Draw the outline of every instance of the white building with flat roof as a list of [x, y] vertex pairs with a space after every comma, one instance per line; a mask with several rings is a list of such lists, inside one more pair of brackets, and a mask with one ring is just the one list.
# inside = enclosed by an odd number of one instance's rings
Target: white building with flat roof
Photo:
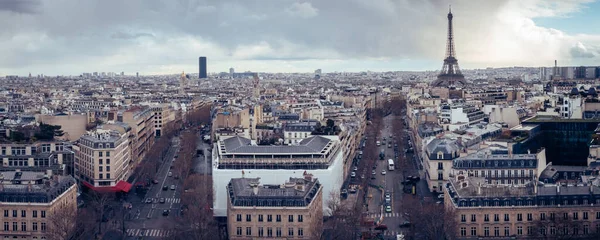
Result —
[[[323, 183], [323, 203], [328, 201], [331, 193], [338, 194], [343, 184], [343, 154], [338, 136], [324, 136], [319, 135], [309, 137], [301, 141], [297, 145], [277, 146], [263, 146], [255, 145], [250, 139], [237, 136], [221, 139], [215, 143], [213, 150], [213, 185], [215, 194], [214, 203], [214, 215], [218, 217], [227, 217], [227, 186], [232, 178], [255, 178], [260, 177], [263, 182], [284, 182], [291, 177], [302, 178], [305, 171], [310, 172]], [[327, 211], [327, 204], [323, 204], [324, 215]]]

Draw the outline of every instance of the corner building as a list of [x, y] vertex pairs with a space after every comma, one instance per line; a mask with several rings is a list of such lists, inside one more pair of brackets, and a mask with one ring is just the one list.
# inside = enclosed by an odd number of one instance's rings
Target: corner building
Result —
[[227, 186], [228, 195], [227, 204], [228, 234], [232, 240], [258, 239], [320, 239], [322, 231], [323, 208], [322, 196], [323, 188], [317, 179], [310, 174], [305, 173], [303, 178], [291, 178], [283, 184], [268, 184], [260, 185], [259, 178], [233, 178]]
[[580, 239], [597, 239], [600, 234], [600, 192], [599, 181], [593, 179], [577, 185], [538, 184], [536, 180], [522, 186], [515, 186], [508, 184], [487, 184], [484, 177], [470, 177], [460, 174], [445, 184], [444, 199], [445, 208], [455, 215], [457, 239], [560, 239], [568, 236]]
[[77, 212], [77, 185], [74, 178], [70, 176], [49, 176], [42, 173], [34, 172], [17, 172], [4, 172], [0, 173], [0, 223], [0, 239], [49, 239], [47, 235], [54, 225], [50, 222], [54, 220], [52, 214], [56, 211], [62, 211]]

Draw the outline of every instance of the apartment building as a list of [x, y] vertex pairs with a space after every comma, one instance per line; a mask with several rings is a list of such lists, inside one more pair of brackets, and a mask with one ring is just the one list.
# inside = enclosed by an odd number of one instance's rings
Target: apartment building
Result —
[[78, 139], [86, 132], [86, 127], [88, 123], [88, 114], [53, 114], [55, 115], [38, 114], [36, 116], [36, 120], [43, 123], [52, 125], [56, 125], [60, 126], [64, 134], [61, 138], [71, 141], [74, 141]]
[[319, 239], [322, 232], [323, 213], [322, 200], [323, 188], [318, 180], [310, 174], [304, 173], [303, 178], [291, 178], [283, 184], [260, 184], [260, 178], [235, 178], [230, 181], [227, 187], [228, 196], [227, 203], [228, 234], [232, 240], [253, 239]]
[[297, 144], [304, 139], [310, 137], [317, 126], [318, 122], [314, 121], [304, 121], [297, 123], [290, 123], [286, 124], [283, 128], [284, 142], [286, 144]]
[[153, 121], [153, 128], [154, 136], [156, 137], [160, 137], [163, 133], [163, 127], [168, 123], [175, 120], [176, 119], [177, 111], [174, 110], [167, 106], [156, 106], [151, 108]]
[[485, 114], [480, 110], [474, 106], [470, 105], [454, 104], [456, 105], [445, 105], [441, 106], [439, 119], [441, 123], [450, 124], [461, 124], [472, 125], [483, 121]]
[[15, 171], [13, 172], [4, 172], [0, 173], [0, 221], [3, 225], [0, 229], [0, 237], [4, 239], [47, 239], [47, 234], [54, 226], [51, 221], [56, 221], [52, 214], [58, 211], [63, 212], [65, 211], [73, 213], [77, 211], [77, 185], [75, 180], [70, 176], [47, 175], [43, 173], [24, 171]]
[[458, 175], [450, 180], [446, 187], [444, 200], [445, 208], [455, 213], [456, 229], [459, 239], [479, 239], [483, 238], [510, 239], [534, 238], [539, 239], [553, 239], [559, 236], [580, 237], [591, 237], [595, 234], [600, 234], [600, 188], [597, 180], [584, 180], [584, 184], [572, 185], [538, 184], [537, 181], [521, 186], [487, 184], [483, 177], [469, 177], [465, 175]]
[[17, 170], [49, 173], [57, 175], [72, 175], [74, 172], [74, 153], [70, 148], [70, 144], [64, 141], [37, 141], [33, 143], [0, 143], [0, 159], [2, 162], [2, 166], [0, 166], [0, 171], [13, 171]]
[[154, 116], [152, 109], [148, 107], [142, 107], [136, 106], [122, 113], [121, 119], [119, 121], [127, 124], [131, 127], [132, 133], [132, 137], [129, 142], [131, 153], [131, 158], [134, 164], [130, 164], [130, 171], [142, 161], [154, 142], [155, 137]]
[[76, 178], [84, 185], [89, 188], [98, 191], [121, 191], [128, 192], [131, 186], [130, 184], [126, 182], [131, 173], [130, 166], [132, 162], [129, 140], [129, 136], [132, 130], [129, 126], [122, 124], [122, 131], [115, 130], [116, 126], [105, 126], [113, 129], [97, 129], [87, 133], [79, 139], [74, 147], [75, 153]]
[[343, 157], [344, 153], [338, 136], [318, 135], [304, 139], [296, 145], [258, 145], [252, 140], [238, 136], [220, 136], [213, 149], [213, 168], [212, 173], [215, 194], [214, 201], [214, 216], [219, 217], [227, 217], [227, 194], [226, 187], [232, 178], [238, 178], [242, 177], [251, 178], [261, 177], [264, 182], [282, 182], [291, 177], [302, 177], [304, 171], [309, 171], [322, 182], [328, 182], [323, 187], [323, 202], [327, 201], [333, 192], [339, 193], [343, 183]]
[[426, 147], [423, 160], [423, 167], [425, 171], [425, 177], [430, 191], [435, 192], [441, 192], [443, 188], [443, 184], [448, 178], [451, 172], [453, 160], [459, 157], [461, 149], [457, 144], [455, 140], [444, 138], [435, 138]]
[[494, 154], [491, 150], [487, 149], [462, 157], [453, 160], [451, 174], [453, 176], [464, 174], [475, 177], [481, 177], [485, 178], [486, 182], [490, 184], [509, 185], [523, 185], [536, 180], [541, 174], [547, 166], [546, 161], [545, 150], [543, 147], [537, 154]]

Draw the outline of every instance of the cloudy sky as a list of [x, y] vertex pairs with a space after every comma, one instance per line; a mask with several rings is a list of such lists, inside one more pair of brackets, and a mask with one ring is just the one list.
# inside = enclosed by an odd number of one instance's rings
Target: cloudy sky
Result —
[[600, 65], [600, 16], [600, 2], [591, 0], [458, 0], [454, 1], [438, 0], [126, 0], [0, 0], [0, 76], [18, 74], [77, 75], [83, 72], [117, 72], [151, 74], [197, 72], [198, 56], [207, 56], [209, 72], [223, 72], [232, 67], [239, 71], [284, 72], [310, 72], [320, 67], [324, 72], [341, 71], [384, 71], [433, 70], [440, 69], [445, 52], [448, 4], [452, 4], [457, 52], [460, 66], [465, 69], [510, 66], [550, 66], [556, 58], [561, 65]]

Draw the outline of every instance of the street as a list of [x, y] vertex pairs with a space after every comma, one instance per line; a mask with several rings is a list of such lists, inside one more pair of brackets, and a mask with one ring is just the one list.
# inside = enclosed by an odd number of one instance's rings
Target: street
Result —
[[[169, 176], [170, 169], [176, 159], [175, 156], [180, 145], [178, 137], [173, 139], [170, 148], [154, 179], [159, 182], [151, 185], [144, 196], [132, 193], [128, 198], [132, 205], [130, 212], [130, 219], [126, 224], [126, 231], [127, 239], [147, 239], [168, 237], [171, 234], [169, 229], [179, 212], [180, 205], [181, 186], [177, 185], [178, 180], [175, 179], [175, 175]], [[164, 203], [161, 203], [161, 199], [164, 199]], [[168, 214], [163, 211], [167, 210]]]
[[[391, 114], [383, 118], [383, 123], [378, 135], [378, 139], [369, 139], [366, 141], [380, 141], [382, 145], [375, 149], [370, 149], [367, 151], [376, 151], [378, 157], [375, 169], [358, 169], [356, 176], [358, 178], [363, 176], [370, 178], [370, 182], [368, 201], [368, 216], [374, 218], [375, 222], [387, 226], [387, 229], [382, 232], [385, 237], [389, 239], [395, 239], [396, 235], [402, 232], [405, 233], [409, 228], [400, 225], [408, 221], [407, 218], [408, 213], [403, 208], [407, 207], [402, 205], [403, 199], [415, 197], [421, 199], [425, 196], [431, 196], [428, 190], [425, 180], [419, 180], [416, 184], [416, 196], [409, 193], [404, 193], [402, 182], [409, 176], [418, 176], [423, 179], [422, 171], [419, 171], [415, 157], [412, 151], [407, 153], [404, 150], [409, 148], [409, 136], [404, 130], [394, 133], [392, 125], [394, 121], [402, 121], [400, 116], [395, 116]], [[393, 171], [389, 169], [388, 159], [394, 159], [394, 166]], [[391, 198], [388, 203], [385, 198], [385, 193], [389, 193]], [[385, 156], [381, 159], [378, 155], [383, 148]], [[386, 211], [387, 204], [391, 207], [391, 211]], [[401, 163], [402, 159], [406, 159], [405, 165]]]

